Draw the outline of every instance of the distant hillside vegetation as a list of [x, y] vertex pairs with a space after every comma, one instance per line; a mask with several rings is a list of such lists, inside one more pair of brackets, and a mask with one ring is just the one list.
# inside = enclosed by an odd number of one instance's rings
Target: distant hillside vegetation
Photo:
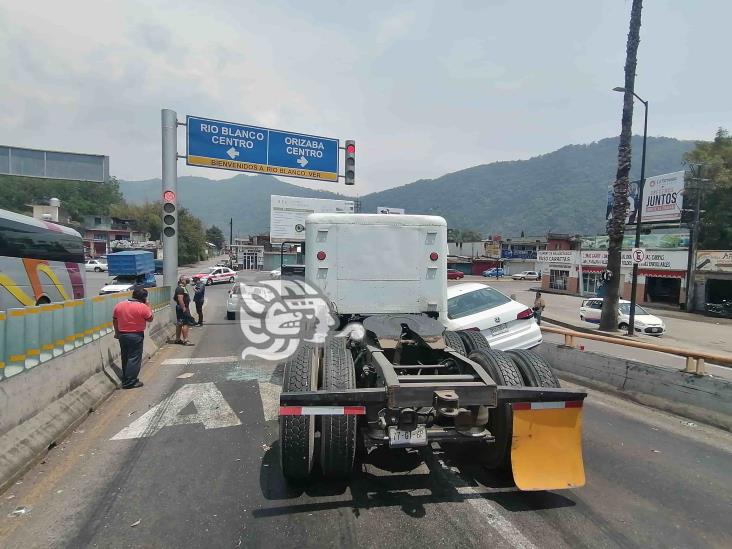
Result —
[[[409, 213], [433, 214], [445, 217], [452, 228], [477, 230], [485, 234], [519, 235], [522, 230], [527, 234], [540, 234], [548, 232], [593, 233], [603, 231], [607, 185], [615, 177], [618, 139], [609, 138], [585, 145], [568, 145], [556, 151], [526, 160], [499, 162], [472, 167], [431, 180], [423, 180], [361, 197], [363, 212], [375, 213], [378, 206], [402, 207]], [[184, 206], [206, 223], [225, 227], [230, 217], [234, 218], [234, 233], [247, 234], [269, 230], [269, 195], [274, 194], [321, 198], [345, 198], [335, 193], [315, 191], [287, 183], [270, 176], [238, 175], [228, 180], [216, 181], [195, 177], [182, 177], [179, 181], [179, 195]], [[652, 136], [648, 141], [646, 172], [649, 176], [683, 169], [682, 156], [694, 147], [695, 142]], [[143, 181], [121, 181], [120, 188], [126, 200], [134, 203], [157, 200], [160, 195], [160, 179]], [[636, 136], [633, 140], [632, 178], [640, 177], [641, 138]]]

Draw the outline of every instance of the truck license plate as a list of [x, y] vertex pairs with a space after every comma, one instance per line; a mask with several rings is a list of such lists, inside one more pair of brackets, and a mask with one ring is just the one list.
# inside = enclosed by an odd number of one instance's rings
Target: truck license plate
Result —
[[427, 437], [425, 425], [420, 425], [411, 431], [401, 430], [396, 427], [392, 426], [389, 427], [389, 444], [391, 448], [423, 446], [427, 445]]
[[502, 334], [508, 332], [508, 327], [507, 323], [506, 323], [490, 328], [491, 334], [494, 336]]

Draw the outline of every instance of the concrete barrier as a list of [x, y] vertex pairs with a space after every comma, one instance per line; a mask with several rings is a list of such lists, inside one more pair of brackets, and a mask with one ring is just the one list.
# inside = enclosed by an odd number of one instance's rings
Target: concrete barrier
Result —
[[598, 353], [583, 351], [562, 345], [544, 342], [535, 350], [549, 361], [561, 377], [604, 391], [623, 395], [637, 402], [732, 431], [732, 382], [709, 376], [700, 376], [679, 371], [666, 369], [643, 363]]
[[[0, 492], [45, 453], [47, 449], [111, 394], [119, 384], [120, 355], [118, 342], [110, 331], [84, 345], [0, 381]], [[144, 347], [144, 359], [148, 360], [172, 334], [174, 327], [170, 320], [169, 305], [150, 304], [157, 308], [155, 318], [147, 330]], [[70, 337], [83, 336], [81, 328]], [[68, 308], [82, 310], [83, 306]], [[84, 330], [92, 330], [91, 325]]]

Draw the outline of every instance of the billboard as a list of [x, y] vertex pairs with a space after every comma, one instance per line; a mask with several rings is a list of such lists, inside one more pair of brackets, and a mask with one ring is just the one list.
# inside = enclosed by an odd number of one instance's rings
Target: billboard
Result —
[[[686, 249], [689, 245], [690, 235], [688, 229], [678, 229], [670, 230], [656, 229], [660, 232], [654, 232], [650, 234], [641, 234], [640, 247], [651, 249]], [[607, 250], [609, 245], [609, 237], [606, 235], [598, 235], [596, 236], [585, 236], [581, 237], [581, 250]], [[622, 249], [629, 250], [633, 248], [635, 244], [635, 235], [631, 233], [625, 233], [623, 240]]]
[[297, 241], [305, 241], [305, 218], [312, 213], [354, 213], [354, 202], [349, 200], [318, 199], [275, 195], [271, 195], [270, 228], [270, 242]]
[[[677, 222], [681, 219], [682, 199], [682, 192], [684, 188], [684, 170], [671, 173], [658, 175], [646, 178], [644, 189], [642, 217], [642, 223]], [[636, 223], [639, 203], [639, 181], [633, 181], [629, 183], [628, 206], [626, 217], [626, 225], [632, 225]], [[608, 186], [607, 195], [606, 218], [608, 221], [611, 216], [613, 200], [613, 181]]]
[[378, 206], [377, 208], [377, 212], [375, 213], [382, 214], [393, 214], [404, 215], [405, 213], [405, 209], [401, 208], [394, 208], [390, 207]]
[[107, 156], [24, 148], [0, 145], [0, 174], [55, 179], [81, 181], [104, 182], [109, 179], [109, 157]]

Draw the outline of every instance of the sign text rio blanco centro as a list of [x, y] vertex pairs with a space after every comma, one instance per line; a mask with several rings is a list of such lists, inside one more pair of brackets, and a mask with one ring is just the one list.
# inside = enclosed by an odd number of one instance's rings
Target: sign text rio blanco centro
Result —
[[191, 165], [239, 171], [245, 171], [329, 181], [338, 181], [339, 141], [335, 139], [276, 130], [197, 117], [187, 116], [187, 164]]

